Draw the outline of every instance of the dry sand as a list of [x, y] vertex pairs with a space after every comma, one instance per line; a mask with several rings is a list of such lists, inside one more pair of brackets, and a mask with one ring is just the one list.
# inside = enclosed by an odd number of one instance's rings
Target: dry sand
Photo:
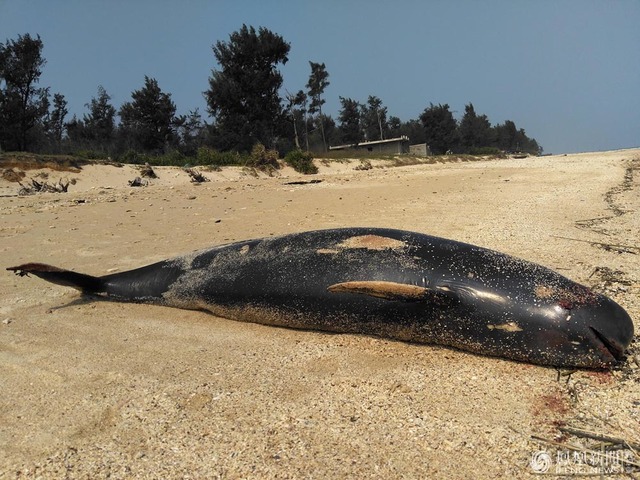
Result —
[[[533, 435], [586, 446], [585, 440], [560, 434], [558, 427], [572, 425], [640, 442], [640, 348], [636, 338], [625, 366], [611, 372], [578, 371], [565, 377], [555, 369], [479, 356], [443, 347], [414, 345], [355, 335], [335, 335], [248, 324], [193, 311], [82, 299], [75, 290], [4, 272], [0, 277], [0, 478], [10, 478], [531, 478], [531, 456], [540, 449], [550, 453], [556, 469], [558, 447], [532, 440]], [[640, 149], [588, 154], [353, 170], [358, 162], [322, 165], [319, 175], [304, 178], [287, 169], [275, 177], [253, 177], [236, 168], [207, 174], [213, 181], [195, 186], [179, 168], [156, 168], [160, 178], [139, 189], [126, 185], [138, 172], [134, 167], [87, 166], [77, 173], [48, 172], [52, 181], [64, 176], [78, 179], [67, 193], [16, 197], [17, 185], [0, 179], [0, 266], [7, 267], [30, 261], [41, 261], [97, 275], [128, 269], [223, 242], [316, 229], [346, 226], [375, 226], [408, 229], [477, 244], [540, 263], [608, 294], [628, 310], [640, 332]], [[286, 182], [320, 178], [321, 183], [288, 186]]]

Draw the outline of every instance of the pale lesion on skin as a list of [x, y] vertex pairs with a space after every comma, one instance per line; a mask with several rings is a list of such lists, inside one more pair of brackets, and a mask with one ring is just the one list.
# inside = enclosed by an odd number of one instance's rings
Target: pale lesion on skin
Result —
[[325, 248], [320, 248], [316, 250], [316, 254], [339, 254], [342, 250], [363, 249], [377, 251], [402, 249], [406, 247], [406, 243], [404, 241], [378, 235], [362, 235], [350, 237], [333, 246]]
[[593, 302], [597, 300], [597, 296], [593, 291], [586, 287], [579, 285], [575, 285], [572, 289], [562, 288], [558, 288], [551, 286], [541, 284], [535, 286], [533, 293], [538, 299], [555, 301], [565, 308], [570, 309], [574, 306]]
[[358, 249], [362, 249], [378, 251], [387, 250], [395, 250], [407, 247], [404, 241], [378, 235], [360, 235], [356, 236], [350, 237], [332, 247], [326, 248], [320, 248], [316, 250], [316, 253], [321, 254], [338, 254], [341, 250]]
[[418, 286], [384, 281], [351, 281], [332, 285], [327, 288], [328, 291], [334, 293], [349, 293], [362, 294], [390, 300], [421, 300], [425, 298], [426, 289]]
[[354, 236], [346, 239], [336, 246], [340, 248], [347, 249], [356, 249], [361, 248], [369, 250], [385, 250], [390, 249], [392, 250], [404, 248], [406, 245], [404, 241], [377, 235], [363, 235], [359, 236]]
[[515, 322], [506, 322], [508, 323], [500, 324], [488, 324], [487, 327], [490, 330], [501, 330], [503, 331], [512, 333], [513, 332], [519, 332], [524, 330]]
[[546, 285], [537, 285], [534, 290], [534, 294], [535, 294], [537, 298], [544, 299], [552, 298], [558, 295], [558, 290]]

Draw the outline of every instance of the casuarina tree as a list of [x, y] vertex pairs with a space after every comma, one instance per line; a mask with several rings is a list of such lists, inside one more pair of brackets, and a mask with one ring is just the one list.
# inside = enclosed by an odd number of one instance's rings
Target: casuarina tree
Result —
[[339, 116], [340, 142], [347, 144], [358, 144], [361, 140], [361, 121], [360, 123], [361, 106], [357, 101], [350, 98], [340, 97], [341, 109], [339, 112]]
[[29, 34], [19, 35], [17, 40], [7, 40], [5, 44], [0, 44], [0, 148], [7, 150], [16, 150], [25, 151], [29, 146], [29, 132], [37, 125], [42, 123], [48, 113], [49, 105], [47, 88], [36, 88], [43, 68], [47, 61], [42, 57], [43, 43], [40, 37], [32, 38]]
[[325, 129], [325, 123], [322, 112], [322, 106], [325, 102], [322, 96], [326, 88], [330, 83], [328, 80], [329, 76], [324, 63], [319, 63], [309, 62], [311, 69], [311, 74], [307, 83], [308, 95], [311, 100], [310, 102], [309, 111], [312, 115], [317, 113], [317, 119], [321, 130], [324, 149], [326, 152], [327, 148]]
[[384, 132], [388, 130], [387, 115], [387, 107], [384, 107], [380, 98], [370, 95], [367, 100], [367, 104], [362, 106], [362, 115], [361, 117], [366, 141], [384, 140]]
[[457, 143], [457, 124], [447, 104], [431, 105], [419, 116], [426, 134], [426, 142], [431, 150], [435, 154], [443, 154], [455, 148]]
[[273, 147], [274, 141], [283, 121], [283, 111], [281, 98], [278, 94], [284, 80], [277, 67], [280, 63], [285, 64], [288, 60], [290, 45], [280, 36], [263, 27], [256, 31], [254, 27], [243, 25], [241, 29], [231, 34], [228, 41], [218, 41], [213, 47], [213, 52], [220, 68], [213, 70], [209, 80], [209, 89], [204, 92], [209, 114], [216, 120], [214, 125], [220, 148], [250, 151], [253, 145], [259, 142], [269, 148]]
[[110, 103], [111, 97], [106, 91], [103, 86], [98, 86], [98, 96], [91, 99], [90, 103], [86, 104], [89, 109], [89, 113], [84, 116], [84, 124], [87, 136], [94, 144], [102, 146], [109, 144], [113, 139], [115, 131], [115, 120], [116, 110]]
[[120, 109], [121, 125], [124, 134], [132, 142], [130, 146], [141, 148], [146, 151], [156, 153], [165, 151], [168, 145], [173, 141], [176, 106], [171, 99], [171, 94], [162, 92], [156, 80], [145, 75], [145, 85], [139, 90], [132, 92], [132, 101], [123, 104]]
[[65, 128], [65, 124], [64, 120], [68, 112], [66, 99], [63, 94], [57, 93], [53, 96], [53, 110], [48, 114], [45, 123], [45, 130], [53, 148], [54, 146], [56, 151], [60, 150], [61, 145]]
[[465, 108], [465, 113], [459, 125], [459, 136], [460, 144], [466, 152], [471, 152], [475, 149], [492, 145], [493, 141], [493, 131], [490, 123], [486, 115], [477, 115], [474, 108], [473, 104], [469, 103]]
[[[306, 125], [307, 96], [304, 91], [300, 90], [295, 95], [287, 92], [286, 99], [287, 97], [287, 110], [293, 127], [294, 135], [294, 140], [296, 148], [300, 150], [301, 146], [299, 139], [298, 124], [301, 120]], [[308, 149], [308, 142], [306, 128], [305, 131], [305, 140], [307, 144], [307, 151]]]

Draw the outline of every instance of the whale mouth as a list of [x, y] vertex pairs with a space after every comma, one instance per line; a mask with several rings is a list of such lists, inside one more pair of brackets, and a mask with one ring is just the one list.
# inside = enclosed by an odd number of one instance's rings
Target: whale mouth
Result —
[[622, 361], [624, 357], [624, 349], [615, 342], [609, 339], [595, 328], [593, 327], [589, 327], [594, 334], [597, 339], [601, 344], [601, 350], [607, 356], [612, 356], [616, 363]]

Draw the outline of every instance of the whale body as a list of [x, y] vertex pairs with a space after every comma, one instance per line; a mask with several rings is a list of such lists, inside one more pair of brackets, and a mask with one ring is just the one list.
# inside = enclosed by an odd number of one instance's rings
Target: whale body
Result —
[[231, 243], [167, 260], [132, 270], [97, 277], [35, 262], [8, 268], [21, 276], [32, 274], [54, 283], [74, 287], [88, 294], [103, 295], [113, 300], [149, 303], [187, 309], [205, 310], [226, 318], [292, 328], [373, 335], [397, 340], [449, 346], [476, 353], [538, 364], [565, 367], [609, 368], [620, 362], [633, 336], [633, 322], [625, 310], [611, 299], [542, 266], [491, 250], [460, 242], [408, 231], [376, 228], [344, 228], [307, 232]]

